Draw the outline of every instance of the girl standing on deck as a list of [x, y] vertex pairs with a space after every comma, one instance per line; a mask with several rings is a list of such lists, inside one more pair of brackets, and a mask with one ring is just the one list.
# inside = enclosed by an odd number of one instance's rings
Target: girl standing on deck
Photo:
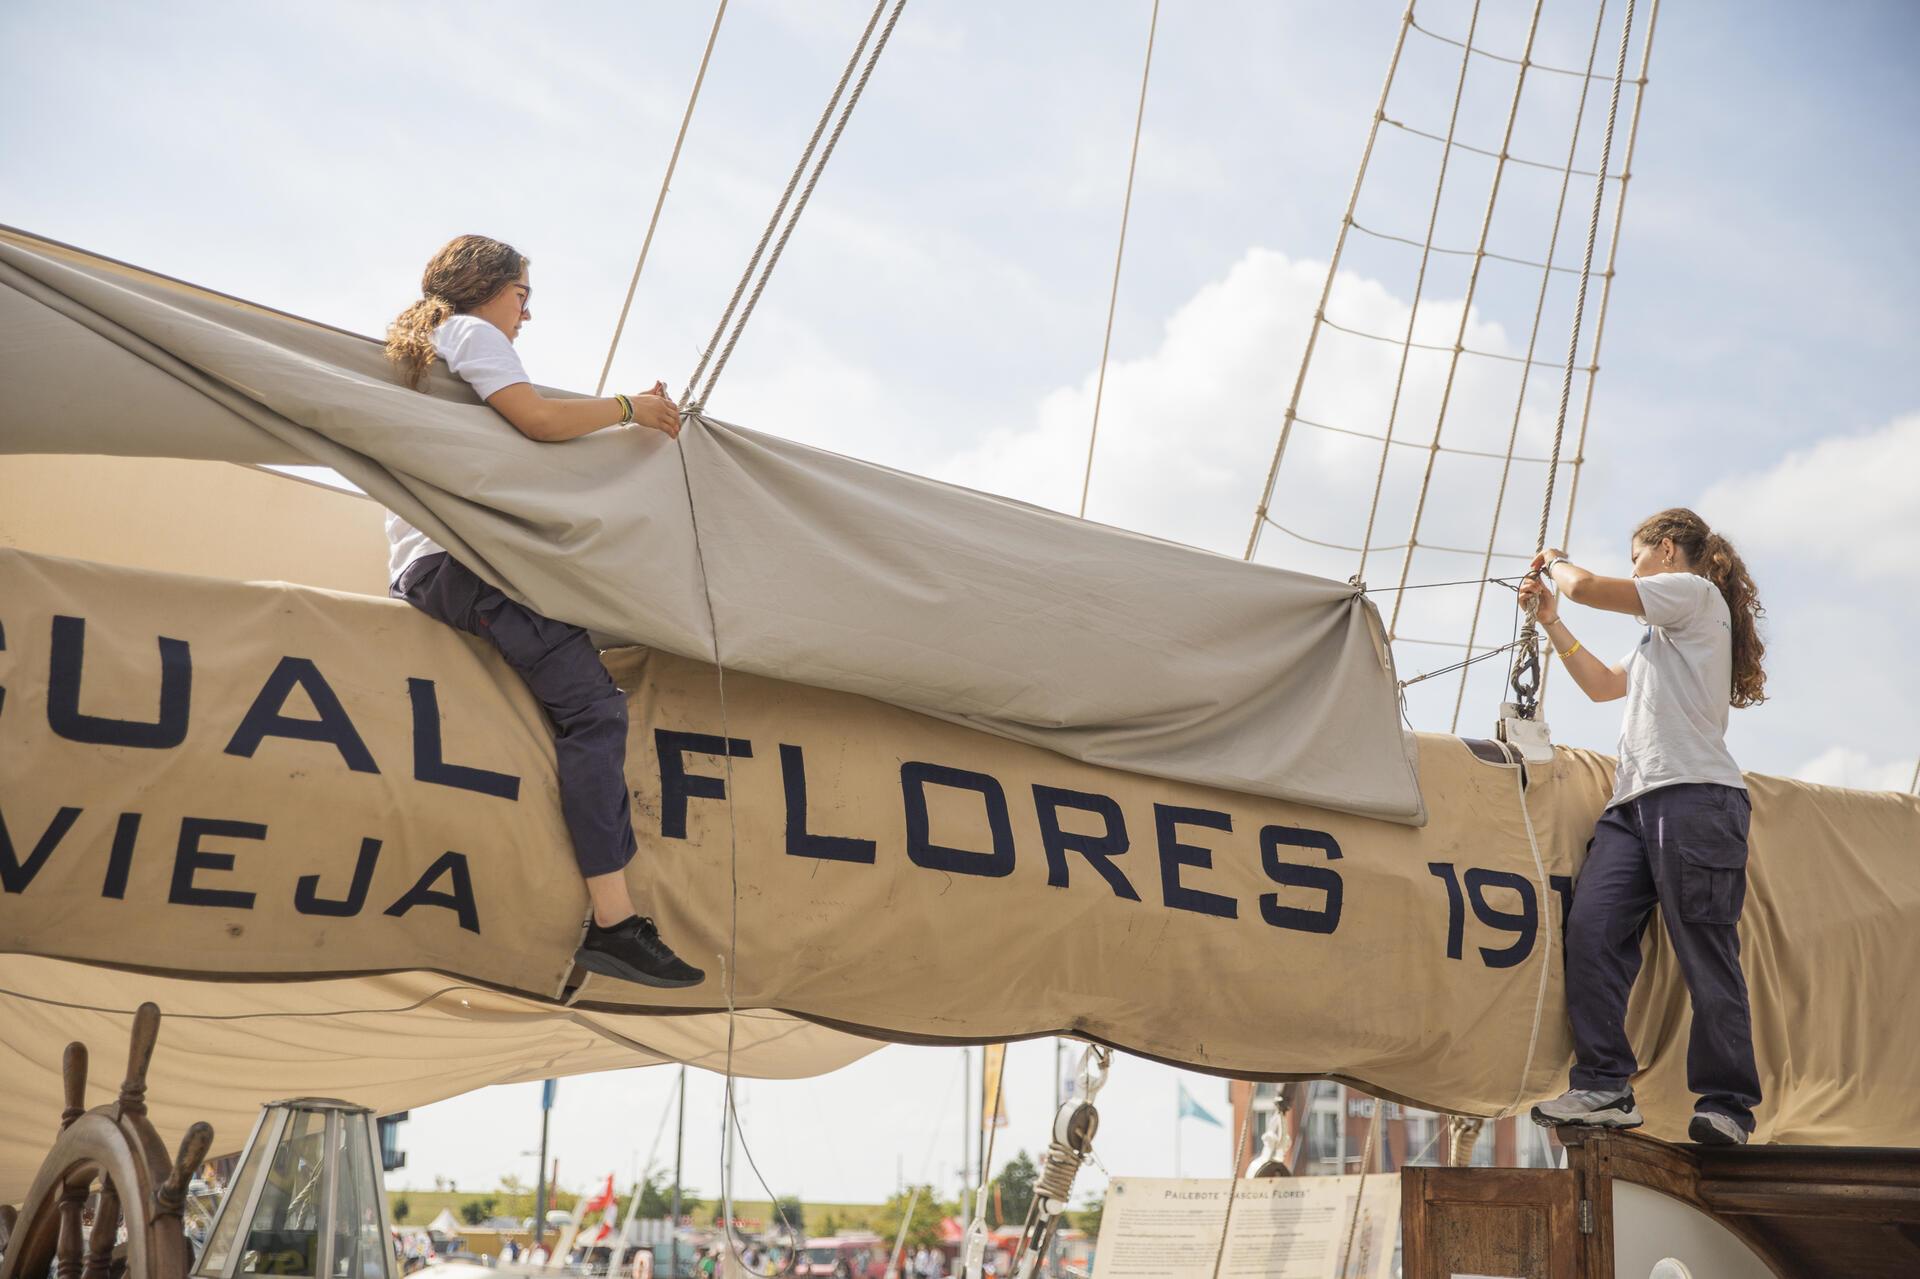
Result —
[[[388, 514], [391, 593], [445, 624], [489, 640], [530, 687], [554, 725], [559, 788], [563, 813], [592, 905], [592, 920], [575, 959], [586, 970], [658, 987], [686, 987], [702, 982], [705, 973], [685, 963], [662, 941], [652, 920], [638, 915], [622, 872], [637, 850], [624, 769], [627, 716], [624, 695], [609, 676], [584, 629], [542, 616], [502, 594], [397, 515]], [[522, 325], [531, 319], [529, 261], [506, 243], [469, 234], [451, 241], [432, 258], [423, 274], [421, 298], [403, 311], [391, 325], [385, 351], [408, 385], [416, 390], [436, 357], [524, 436], [545, 443], [559, 443], [611, 427], [636, 425], [677, 438], [680, 418], [662, 383], [644, 395], [591, 399], [548, 399], [533, 387], [512, 345]]]
[[[1737, 927], [1745, 898], [1750, 802], [1742, 774], [1723, 742], [1729, 709], [1764, 701], [1764, 648], [1755, 623], [1762, 613], [1753, 581], [1733, 547], [1690, 510], [1675, 507], [1644, 520], [1631, 539], [1632, 578], [1602, 578], [1572, 564], [1558, 548], [1537, 555], [1520, 595], [1538, 604], [1538, 617], [1572, 679], [1595, 701], [1627, 700], [1613, 794], [1599, 821], [1578, 879], [1566, 927], [1567, 1005], [1576, 1048], [1570, 1091], [1531, 1112], [1542, 1125], [1581, 1124], [1629, 1128], [1643, 1123], [1630, 1086], [1637, 1064], [1624, 1030], [1628, 996], [1641, 964], [1640, 942], [1657, 904], [1693, 1002], [1687, 1084], [1698, 1099], [1688, 1136], [1704, 1144], [1744, 1144], [1755, 1125], [1752, 1108], [1761, 1100]], [[1635, 650], [1618, 665], [1608, 665], [1583, 647], [1559, 616], [1564, 600], [1638, 617], [1648, 625]], [[1558, 600], [1545, 587], [1545, 578], [1558, 586]]]

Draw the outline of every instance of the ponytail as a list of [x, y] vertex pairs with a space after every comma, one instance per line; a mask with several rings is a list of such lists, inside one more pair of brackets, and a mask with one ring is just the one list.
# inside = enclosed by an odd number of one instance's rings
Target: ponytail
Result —
[[435, 329], [455, 313], [452, 304], [441, 297], [425, 297], [408, 306], [389, 326], [385, 348], [388, 359], [397, 366], [406, 385], [417, 391], [436, 355], [431, 336]]
[[1712, 531], [1696, 513], [1684, 508], [1674, 508], [1647, 518], [1636, 531], [1633, 539], [1647, 546], [1670, 538], [1699, 573], [1718, 588], [1728, 606], [1731, 621], [1733, 670], [1729, 704], [1736, 708], [1754, 707], [1765, 700], [1764, 644], [1756, 622], [1766, 613], [1757, 596], [1757, 587], [1737, 551], [1724, 537]]
[[486, 302], [520, 278], [529, 260], [508, 244], [482, 236], [464, 235], [452, 240], [433, 256], [422, 275], [422, 298], [411, 304], [390, 324], [385, 351], [409, 388], [418, 390], [435, 357], [432, 335], [439, 325]]

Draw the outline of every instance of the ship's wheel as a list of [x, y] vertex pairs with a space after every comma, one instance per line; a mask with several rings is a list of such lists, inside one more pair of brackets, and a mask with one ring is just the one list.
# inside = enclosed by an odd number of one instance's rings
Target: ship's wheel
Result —
[[[161, 1011], [151, 1002], [140, 1005], [133, 1022], [127, 1077], [113, 1103], [83, 1110], [88, 1058], [84, 1044], [69, 1043], [63, 1059], [64, 1107], [60, 1132], [18, 1211], [0, 1206], [0, 1279], [130, 1279], [185, 1279], [194, 1262], [182, 1215], [188, 1181], [206, 1158], [214, 1133], [206, 1122], [192, 1124], [171, 1159], [146, 1115], [146, 1074], [157, 1039]], [[123, 1249], [116, 1246], [123, 1219], [127, 1235]]]

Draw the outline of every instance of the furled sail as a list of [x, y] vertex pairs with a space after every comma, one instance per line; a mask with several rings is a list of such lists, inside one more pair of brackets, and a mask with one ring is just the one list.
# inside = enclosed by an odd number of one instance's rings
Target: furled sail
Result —
[[[629, 872], [636, 894], [695, 963], [734, 974], [737, 1006], [881, 1041], [998, 1041], [1062, 1031], [1232, 1077], [1335, 1076], [1419, 1105], [1490, 1116], [1558, 1090], [1569, 1061], [1559, 941], [1566, 897], [1611, 778], [1607, 759], [1571, 749], [1526, 776], [1442, 735], [1417, 739], [1430, 820], [1423, 828], [1092, 765], [844, 692], [729, 673], [723, 714], [712, 666], [631, 648], [607, 656], [630, 701], [629, 773], [643, 849]], [[570, 1011], [558, 1004], [585, 908], [556, 804], [550, 738], [535, 703], [490, 649], [395, 602], [277, 584], [227, 582], [0, 550], [0, 806], [5, 819], [0, 939], [15, 954], [130, 971], [117, 983], [129, 1004], [152, 973], [191, 981], [199, 1010], [260, 1007], [264, 979], [312, 983], [430, 972], [514, 997], [513, 1018], [710, 1016], [725, 1005], [720, 983], [667, 993], [590, 979]], [[1920, 800], [1753, 777], [1751, 891], [1742, 929], [1763, 1088], [1762, 1140], [1920, 1144], [1920, 1093], [1856, 1083], [1901, 1077], [1915, 1054], [1913, 1019], [1871, 1013], [1901, 1006], [1920, 957]], [[1678, 1135], [1691, 1109], [1683, 1072], [1689, 1007], [1670, 950], [1656, 936], [1628, 1021], [1646, 1073], [1635, 1085], [1654, 1132]], [[0, 987], [61, 1000], [49, 968], [2, 960]], [[299, 1086], [330, 1091], [325, 1062], [310, 1062]], [[166, 1039], [187, 1052], [201, 1033], [190, 1025]], [[412, 1076], [423, 1098], [440, 1095], [427, 1068]], [[423, 1022], [420, 1054], [443, 1032]]]
[[526, 440], [440, 368], [421, 395], [396, 384], [377, 343], [17, 233], [0, 231], [0, 450], [12, 453], [91, 453], [331, 466], [520, 600], [618, 642], [706, 660], [717, 654], [727, 668], [878, 699], [1091, 763], [1415, 824], [1423, 815], [1415, 771], [1399, 724], [1392, 664], [1374, 608], [1354, 587], [1217, 556], [822, 452], [710, 420], [695, 421], [676, 445], [650, 432], [605, 432], [556, 447]]

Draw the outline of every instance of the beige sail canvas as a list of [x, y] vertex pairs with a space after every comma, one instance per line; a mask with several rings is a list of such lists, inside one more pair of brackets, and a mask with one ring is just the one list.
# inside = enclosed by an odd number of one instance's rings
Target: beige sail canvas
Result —
[[[1510, 1111], [1560, 1088], [1569, 1059], [1559, 937], [1567, 894], [1611, 780], [1607, 758], [1571, 749], [1526, 776], [1437, 734], [1417, 739], [1430, 820], [1421, 828], [1094, 766], [866, 698], [730, 672], [706, 664], [632, 648], [606, 655], [630, 702], [629, 774], [643, 849], [628, 873], [636, 896], [714, 980], [673, 993], [590, 979], [571, 1013], [708, 1016], [733, 1001], [878, 1042], [995, 1042], [1063, 1031], [1231, 1077], [1333, 1076], [1410, 1103], [1484, 1116]], [[8, 832], [0, 939], [15, 954], [192, 979], [202, 1008], [298, 995], [260, 982], [427, 972], [499, 991], [558, 1016], [586, 905], [557, 814], [548, 731], [523, 687], [486, 647], [394, 602], [275, 584], [226, 582], [0, 551], [0, 804]], [[1760, 1139], [1905, 1145], [1920, 1140], [1920, 1105], [1905, 1090], [1858, 1090], [1859, 1077], [1895, 1078], [1914, 1057], [1912, 1019], [1894, 1016], [1920, 955], [1920, 800], [1753, 776], [1752, 892], [1741, 928], [1763, 1087]], [[1654, 1133], [1678, 1135], [1691, 1108], [1683, 1077], [1688, 1001], [1656, 928], [1628, 1026], [1646, 1071], [1636, 1085]], [[428, 1062], [447, 1050], [425, 1026], [414, 1050]], [[147, 979], [116, 979], [122, 1003]]]

